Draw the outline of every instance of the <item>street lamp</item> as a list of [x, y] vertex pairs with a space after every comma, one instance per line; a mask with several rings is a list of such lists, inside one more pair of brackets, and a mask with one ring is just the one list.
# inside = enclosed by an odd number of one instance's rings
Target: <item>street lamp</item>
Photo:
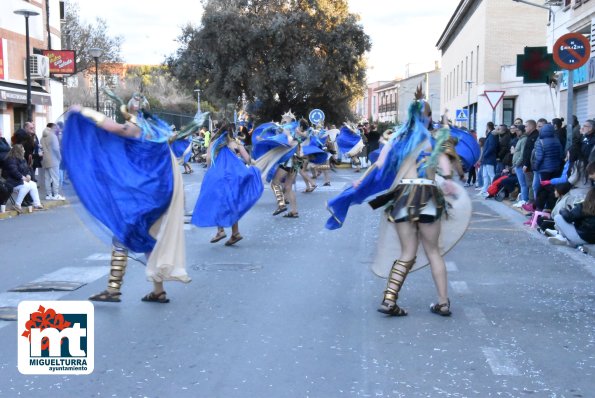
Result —
[[472, 87], [473, 81], [465, 81], [465, 84], [467, 84], [468, 99], [467, 104], [468, 115], [467, 120], [467, 128], [470, 132], [471, 129], [470, 124], [471, 115], [470, 102], [470, 92]]
[[96, 110], [99, 111], [99, 92], [98, 71], [98, 61], [99, 57], [103, 54], [103, 50], [99, 48], [90, 48], [89, 50], [89, 54], [94, 58], [95, 64], [95, 77], [96, 99]]
[[19, 9], [14, 11], [15, 14], [24, 16], [26, 24], [26, 69], [27, 91], [27, 121], [32, 121], [31, 98], [31, 82], [30, 59], [30, 50], [29, 27], [29, 17], [41, 14], [37, 11], [29, 9]]

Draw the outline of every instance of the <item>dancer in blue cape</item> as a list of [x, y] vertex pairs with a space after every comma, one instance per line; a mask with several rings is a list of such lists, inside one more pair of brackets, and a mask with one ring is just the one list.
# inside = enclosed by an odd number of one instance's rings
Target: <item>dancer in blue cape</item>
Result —
[[231, 124], [221, 127], [213, 138], [207, 153], [207, 163], [209, 167], [204, 177], [192, 217], [192, 224], [201, 227], [217, 227], [218, 231], [210, 242], [215, 243], [227, 237], [223, 227], [232, 227], [232, 235], [225, 245], [230, 246], [243, 239], [239, 229], [239, 220], [259, 199], [263, 192], [263, 185], [260, 172], [256, 167], [250, 165], [251, 159], [241, 142], [242, 137], [234, 137], [235, 126]]
[[299, 143], [295, 137], [299, 126], [294, 115], [290, 111], [282, 115], [281, 124], [270, 122], [257, 127], [254, 131], [252, 139], [253, 146], [252, 157], [255, 161], [256, 166], [262, 171], [262, 175], [271, 185], [277, 204], [277, 208], [273, 213], [274, 217], [288, 210], [287, 206], [288, 202], [293, 209], [283, 217], [297, 218], [297, 207], [295, 195], [292, 187], [295, 175], [301, 166], [301, 159], [298, 155]]
[[74, 189], [87, 211], [113, 234], [113, 243], [110, 273], [106, 290], [91, 297], [92, 301], [119, 302], [123, 280], [127, 264], [128, 250], [139, 253], [146, 253], [148, 258], [146, 273], [148, 280], [153, 281], [153, 291], [143, 297], [142, 301], [165, 303], [169, 301], [163, 288], [163, 282], [173, 280], [185, 282], [191, 281], [185, 269], [185, 245], [183, 225], [183, 185], [176, 161], [167, 142], [172, 132], [168, 125], [139, 108], [143, 105], [141, 95], [135, 95], [126, 106], [122, 104], [121, 111], [126, 119], [124, 124], [118, 123], [91, 109], [78, 107], [71, 108], [64, 131], [62, 143], [64, 162]]
[[184, 138], [180, 139], [176, 139], [171, 143], [171, 147], [173, 152], [179, 163], [181, 163], [184, 168], [183, 174], [189, 174], [193, 172], [193, 170], [189, 163], [192, 152], [192, 142], [191, 138]]
[[356, 167], [355, 172], [360, 172], [361, 168], [361, 162], [359, 158], [360, 153], [364, 150], [365, 146], [363, 142], [361, 130], [353, 128], [345, 124], [340, 130], [340, 132], [336, 139], [337, 144], [341, 156], [346, 155], [351, 159], [352, 163]]
[[[450, 228], [448, 234], [441, 234], [441, 227], [446, 227], [443, 220], [450, 219], [462, 221], [464, 233], [470, 214], [470, 203], [468, 197], [462, 201], [465, 190], [452, 181], [452, 161], [445, 152], [449, 133], [448, 127], [438, 131], [435, 147], [431, 146], [431, 137], [428, 127], [431, 122], [431, 111], [421, 92], [421, 86], [416, 93], [416, 100], [409, 106], [409, 119], [390, 139], [384, 146], [378, 159], [360, 179], [342, 193], [328, 202], [328, 208], [332, 215], [325, 226], [330, 229], [340, 228], [344, 223], [349, 206], [367, 201], [374, 209], [385, 206], [385, 212], [376, 257], [391, 256], [400, 252], [400, 257], [388, 267], [384, 264], [377, 266], [378, 260], [373, 266], [374, 273], [389, 279], [378, 311], [393, 316], [403, 316], [408, 313], [397, 305], [398, 294], [407, 275], [415, 265], [420, 240], [430, 265], [438, 295], [438, 303], [431, 305], [431, 312], [445, 316], [451, 315], [450, 302], [447, 295], [447, 276], [443, 255], [462, 235], [462, 231], [454, 242], [444, 240], [456, 234]], [[459, 217], [459, 208], [463, 209], [464, 218]]]

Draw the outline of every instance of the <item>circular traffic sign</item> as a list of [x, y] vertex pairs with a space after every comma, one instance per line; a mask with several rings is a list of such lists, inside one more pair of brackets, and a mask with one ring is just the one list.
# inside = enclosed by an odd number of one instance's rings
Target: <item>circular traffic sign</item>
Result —
[[325, 119], [325, 115], [323, 111], [319, 109], [313, 109], [309, 114], [309, 119], [311, 123], [315, 125], [318, 124]]
[[591, 51], [589, 40], [583, 35], [579, 33], [570, 33], [562, 36], [555, 42], [553, 50], [553, 58], [557, 65], [564, 69], [573, 70], [583, 66], [589, 59]]

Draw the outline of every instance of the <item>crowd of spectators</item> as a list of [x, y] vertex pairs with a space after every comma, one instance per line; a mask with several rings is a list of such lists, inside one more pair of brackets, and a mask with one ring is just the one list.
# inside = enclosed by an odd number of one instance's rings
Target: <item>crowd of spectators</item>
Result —
[[49, 123], [43, 131], [41, 141], [35, 132], [35, 125], [31, 122], [26, 122], [23, 127], [18, 129], [12, 136], [10, 144], [4, 137], [0, 130], [0, 212], [5, 212], [7, 203], [10, 199], [13, 193], [17, 195], [13, 200], [13, 209], [21, 214], [25, 206], [41, 211], [44, 208], [40, 200], [37, 179], [40, 174], [38, 169], [43, 169], [43, 174], [45, 181], [46, 200], [66, 200], [60, 193], [63, 180], [60, 166], [61, 162], [60, 142], [61, 124]]
[[500, 200], [509, 199], [512, 206], [524, 212], [528, 218], [524, 225], [537, 227], [539, 231], [548, 236], [551, 243], [575, 246], [583, 250], [585, 244], [595, 244], [595, 192], [592, 184], [595, 179], [595, 120], [587, 120], [580, 124], [574, 117], [571, 144], [567, 146], [567, 129], [562, 118], [555, 118], [550, 122], [542, 117], [536, 121], [532, 119], [524, 121], [518, 117], [511, 126], [503, 125], [496, 126], [490, 122], [486, 125], [485, 139], [480, 138], [481, 154], [480, 159], [473, 169], [469, 171], [466, 186], [476, 188], [478, 196]]

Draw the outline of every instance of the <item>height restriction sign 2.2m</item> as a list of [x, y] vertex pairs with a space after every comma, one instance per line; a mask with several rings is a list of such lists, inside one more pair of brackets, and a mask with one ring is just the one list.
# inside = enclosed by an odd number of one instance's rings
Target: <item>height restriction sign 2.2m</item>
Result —
[[557, 65], [566, 70], [574, 70], [584, 65], [589, 60], [591, 51], [589, 40], [583, 35], [579, 33], [570, 33], [562, 36], [555, 42], [553, 49], [553, 58]]

